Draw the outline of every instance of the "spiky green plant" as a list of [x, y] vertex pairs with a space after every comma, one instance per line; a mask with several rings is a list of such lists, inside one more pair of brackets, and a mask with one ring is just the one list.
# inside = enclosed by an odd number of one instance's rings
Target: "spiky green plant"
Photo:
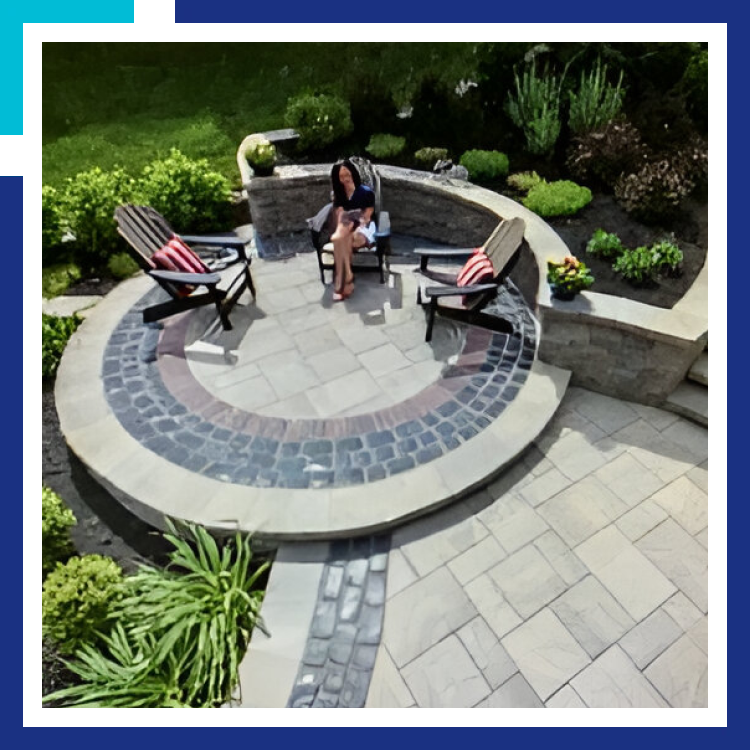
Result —
[[547, 155], [552, 152], [560, 134], [561, 127], [560, 112], [560, 99], [563, 77], [559, 78], [550, 74], [546, 65], [543, 76], [537, 76], [536, 63], [533, 59], [531, 65], [519, 76], [518, 71], [514, 71], [514, 76], [516, 93], [509, 92], [505, 107], [513, 123], [524, 132], [529, 153], [537, 155]]
[[621, 70], [616, 87], [607, 82], [607, 67], [598, 59], [595, 66], [588, 74], [582, 71], [578, 91], [569, 91], [570, 102], [569, 123], [571, 131], [575, 134], [583, 134], [607, 125], [621, 110], [625, 93], [622, 84], [624, 74]]
[[217, 707], [229, 700], [238, 682], [238, 668], [254, 627], [265, 630], [260, 614], [263, 592], [254, 588], [270, 564], [266, 561], [251, 572], [252, 551], [249, 537], [238, 533], [220, 549], [214, 538], [202, 527], [184, 523], [179, 534], [176, 525], [168, 520], [169, 533], [163, 536], [175, 547], [166, 570], [144, 565], [124, 582], [124, 596], [113, 612], [121, 631], [115, 631], [107, 642], [107, 653], [84, 648], [77, 653], [78, 661], [67, 666], [84, 680], [83, 684], [47, 696], [46, 701], [63, 699], [70, 705], [128, 706], [143, 705]]

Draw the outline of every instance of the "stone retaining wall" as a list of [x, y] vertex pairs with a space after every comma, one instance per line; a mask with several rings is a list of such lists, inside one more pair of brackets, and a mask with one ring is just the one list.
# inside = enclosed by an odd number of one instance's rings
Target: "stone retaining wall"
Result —
[[[655, 405], [662, 403], [676, 387], [701, 351], [707, 336], [707, 264], [690, 290], [673, 309], [667, 310], [592, 291], [583, 292], [572, 302], [561, 302], [551, 299], [546, 279], [546, 260], [560, 260], [569, 253], [567, 246], [547, 223], [515, 201], [464, 181], [388, 166], [379, 166], [384, 210], [389, 211], [394, 232], [459, 246], [477, 246], [489, 235], [499, 219], [519, 216], [525, 220], [528, 248], [511, 275], [541, 323], [541, 334], [538, 355], [541, 360], [572, 371], [571, 384], [629, 400]], [[315, 214], [330, 198], [330, 166], [324, 165], [277, 167], [274, 177], [254, 178], [246, 186], [254, 228], [262, 237], [292, 234], [307, 230], [305, 220]]]

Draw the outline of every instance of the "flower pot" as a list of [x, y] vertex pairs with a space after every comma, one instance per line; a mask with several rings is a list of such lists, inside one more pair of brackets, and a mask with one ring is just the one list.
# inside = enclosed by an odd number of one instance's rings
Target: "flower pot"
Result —
[[272, 176], [274, 172], [275, 165], [269, 166], [264, 166], [254, 165], [250, 163], [251, 168], [253, 169], [254, 175], [259, 177]]
[[570, 291], [556, 285], [550, 283], [551, 294], [553, 298], [564, 301], [571, 301], [577, 296], [578, 292], [576, 291]]

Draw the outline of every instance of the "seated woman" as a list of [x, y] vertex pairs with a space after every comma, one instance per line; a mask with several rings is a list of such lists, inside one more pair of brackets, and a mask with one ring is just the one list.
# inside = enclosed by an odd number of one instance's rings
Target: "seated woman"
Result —
[[[352, 255], [358, 249], [375, 243], [375, 224], [372, 220], [375, 204], [375, 194], [370, 188], [362, 184], [358, 170], [348, 159], [335, 163], [331, 172], [333, 195], [333, 211], [336, 228], [331, 237], [334, 248], [334, 301], [341, 301], [350, 296], [354, 287], [354, 279], [351, 263]], [[357, 209], [361, 212], [358, 222], [352, 221], [347, 212]]]

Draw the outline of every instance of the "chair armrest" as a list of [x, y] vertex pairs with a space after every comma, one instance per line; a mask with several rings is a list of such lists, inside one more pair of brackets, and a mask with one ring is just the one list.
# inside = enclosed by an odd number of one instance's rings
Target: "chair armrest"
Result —
[[430, 257], [445, 258], [458, 257], [470, 255], [474, 252], [476, 248], [415, 248], [414, 254], [423, 257]]
[[180, 238], [189, 244], [194, 244], [208, 246], [219, 246], [235, 248], [245, 247], [245, 241], [238, 237], [206, 235], [182, 235], [181, 233]]
[[441, 259], [452, 259], [470, 256], [474, 252], [475, 248], [415, 248], [414, 254], [420, 258], [420, 270], [424, 272], [427, 271], [428, 265], [430, 258]]
[[378, 217], [377, 227], [375, 235], [377, 237], [386, 237], [391, 235], [391, 229], [390, 218], [389, 213], [385, 211], [381, 211]]
[[459, 295], [466, 295], [490, 291], [498, 289], [499, 284], [493, 283], [475, 285], [460, 287], [427, 287], [424, 291], [425, 296], [432, 297], [439, 297]]
[[221, 280], [220, 274], [216, 273], [190, 273], [169, 271], [165, 270], [156, 269], [149, 271], [149, 275], [156, 279], [167, 281], [178, 284], [199, 285], [206, 285], [208, 286], [218, 284]]

